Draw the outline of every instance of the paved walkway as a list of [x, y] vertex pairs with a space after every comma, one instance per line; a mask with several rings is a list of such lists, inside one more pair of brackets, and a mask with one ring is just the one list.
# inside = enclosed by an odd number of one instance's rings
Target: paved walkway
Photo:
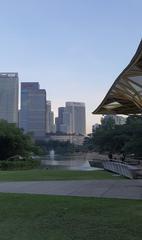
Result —
[[49, 181], [15, 182], [1, 182], [0, 185], [0, 192], [15, 193], [23, 193], [36, 194], [57, 195], [79, 196], [90, 197], [98, 197], [111, 198], [134, 199], [142, 199], [142, 180], [81, 180], [77, 181], [73, 180], [74, 181]]

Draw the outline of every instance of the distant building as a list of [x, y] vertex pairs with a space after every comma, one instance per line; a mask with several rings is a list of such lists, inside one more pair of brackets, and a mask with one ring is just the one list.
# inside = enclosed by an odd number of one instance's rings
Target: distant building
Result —
[[64, 107], [59, 107], [58, 110], [58, 118], [57, 116], [55, 120], [56, 128], [56, 132], [59, 133], [63, 133], [67, 134], [67, 130], [66, 117], [65, 119], [66, 113], [66, 108]]
[[56, 132], [54, 120], [54, 113], [55, 112], [51, 111], [51, 101], [47, 101], [46, 104], [46, 133], [55, 133]]
[[65, 107], [62, 107], [58, 108], [58, 114], [59, 128], [59, 132], [67, 133], [67, 129], [66, 118], [66, 108]]
[[126, 123], [126, 119], [128, 119], [121, 116], [115, 115], [106, 115], [102, 118], [106, 121], [110, 119], [112, 119], [114, 121], [115, 125], [124, 125]]
[[76, 102], [66, 102], [66, 106], [64, 107], [60, 107], [58, 110], [58, 118], [56, 118], [56, 128], [57, 132], [65, 133], [66, 134], [85, 135], [86, 133], [86, 118], [85, 109], [85, 105], [84, 103]]
[[40, 89], [39, 84], [38, 82], [22, 82], [21, 85], [21, 102], [20, 121], [20, 128], [23, 128], [26, 133], [29, 132], [33, 133], [33, 135], [36, 139], [36, 137], [41, 137], [45, 136], [46, 130], [46, 92], [44, 89]]
[[80, 102], [66, 102], [67, 119], [68, 128], [68, 132], [71, 134], [75, 134], [80, 135], [78, 134], [85, 135], [86, 133], [86, 117], [85, 108], [85, 104]]
[[0, 73], [0, 119], [3, 119], [10, 123], [16, 123], [18, 126], [18, 94], [19, 84], [18, 73], [9, 72], [7, 73]]
[[45, 139], [48, 141], [52, 140], [53, 141], [65, 142], [69, 142], [76, 145], [83, 145], [84, 141], [84, 139], [85, 137], [81, 135], [72, 135], [66, 134], [68, 135], [50, 135]]
[[56, 127], [56, 132], [59, 132], [59, 120], [57, 116], [55, 119], [55, 127], [56, 125], [55, 129]]

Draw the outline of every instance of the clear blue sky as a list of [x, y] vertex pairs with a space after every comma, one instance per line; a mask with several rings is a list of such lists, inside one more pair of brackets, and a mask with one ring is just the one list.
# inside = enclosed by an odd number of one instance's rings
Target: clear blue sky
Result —
[[39, 81], [41, 88], [45, 88], [47, 92], [47, 98], [52, 101], [53, 109], [57, 113], [57, 107], [64, 105], [65, 101], [81, 101], [86, 103], [87, 115], [87, 131], [90, 132], [92, 124], [99, 121], [100, 116], [93, 116], [91, 113], [100, 103], [115, 79], [118, 75], [126, 66], [133, 56], [141, 38], [142, 28], [142, 0], [45, 0], [0, 0], [0, 71], [15, 71], [19, 73], [20, 81]]

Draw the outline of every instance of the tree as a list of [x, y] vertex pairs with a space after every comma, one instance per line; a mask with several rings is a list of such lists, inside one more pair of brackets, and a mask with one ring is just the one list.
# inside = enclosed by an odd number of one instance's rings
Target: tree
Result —
[[104, 122], [103, 119], [101, 124], [96, 130], [89, 142], [92, 146], [88, 145], [90, 149], [91, 147], [96, 151], [102, 152], [109, 151], [116, 153], [120, 153], [120, 152], [124, 151], [131, 154], [132, 153], [138, 156], [142, 156], [142, 116], [140, 115], [132, 115], [134, 116], [129, 116], [127, 119], [126, 124], [122, 125], [116, 125], [112, 122], [110, 121]]
[[23, 157], [28, 157], [31, 152], [35, 152], [37, 150], [30, 136], [26, 134], [22, 133], [24, 132], [15, 126], [17, 125], [10, 123], [5, 122], [7, 121], [1, 120], [0, 123], [0, 160], [4, 160], [15, 155], [19, 155]]

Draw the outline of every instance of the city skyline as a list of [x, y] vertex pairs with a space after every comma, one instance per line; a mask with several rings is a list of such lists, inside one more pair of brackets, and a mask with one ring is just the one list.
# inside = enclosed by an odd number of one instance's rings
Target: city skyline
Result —
[[[39, 82], [21, 82], [21, 104], [19, 112], [19, 127], [24, 130], [25, 133], [31, 133], [35, 138], [46, 138], [47, 135], [57, 134], [58, 135], [79, 135], [86, 136], [86, 118], [85, 103], [79, 102], [65, 102], [65, 107], [58, 107], [58, 116], [55, 121], [54, 117], [54, 113], [52, 109], [51, 101], [48, 100], [46, 96], [46, 90], [40, 88]], [[7, 107], [5, 102], [11, 104], [7, 99], [3, 102], [4, 106], [4, 110], [7, 111]], [[5, 73], [1, 76], [12, 76], [12, 73]], [[11, 91], [7, 86], [4, 93], [9, 90], [11, 95]], [[17, 103], [17, 112], [18, 110], [18, 101]], [[61, 113], [60, 109], [63, 109], [62, 113]], [[2, 80], [0, 83], [3, 83]], [[6, 118], [2, 118], [6, 120]], [[7, 79], [10, 80], [12, 79]], [[18, 100], [18, 95], [17, 98]]]
[[142, 4], [141, 0], [134, 0], [117, 1], [110, 0], [106, 1], [102, 0], [71, 0], [73, 1], [57, 0], [27, 0], [20, 2], [17, 0], [6, 0], [1, 2], [2, 11], [0, 16], [1, 38], [1, 43], [0, 48], [1, 52], [0, 67], [0, 72], [19, 72], [19, 77], [21, 82], [40, 82], [40, 87], [47, 90], [47, 98], [52, 101], [53, 110], [57, 117], [57, 110], [59, 106], [64, 106], [65, 101], [86, 102], [87, 129], [87, 133], [91, 132], [92, 125], [99, 122], [100, 116], [93, 116], [92, 111], [99, 105], [119, 73], [121, 72], [131, 59], [141, 39], [141, 32], [140, 23], [142, 20], [141, 12]]
[[[53, 134], [62, 135], [67, 135], [86, 136], [86, 114], [85, 103], [79, 102], [65, 102], [65, 107], [58, 107], [58, 117], [54, 118], [54, 113], [52, 110], [52, 106], [51, 101], [49, 101], [46, 95], [46, 90], [40, 88], [40, 82], [21, 82], [19, 92], [19, 80], [18, 73], [12, 72], [0, 72], [0, 100], [1, 104], [0, 113], [0, 120], [5, 120], [9, 123], [14, 123], [21, 129], [26, 133], [32, 134], [35, 139], [40, 138], [40, 139]], [[19, 99], [21, 99], [20, 104]]]

